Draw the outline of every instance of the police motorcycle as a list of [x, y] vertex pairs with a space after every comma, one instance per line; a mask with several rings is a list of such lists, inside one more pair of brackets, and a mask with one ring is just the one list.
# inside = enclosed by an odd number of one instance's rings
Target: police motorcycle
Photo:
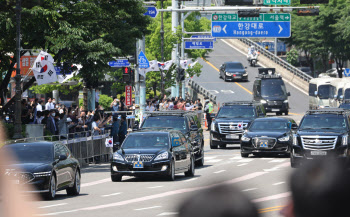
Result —
[[254, 46], [251, 46], [248, 50], [248, 52], [247, 59], [250, 65], [250, 66], [255, 67], [258, 61], [259, 52], [256, 50]]

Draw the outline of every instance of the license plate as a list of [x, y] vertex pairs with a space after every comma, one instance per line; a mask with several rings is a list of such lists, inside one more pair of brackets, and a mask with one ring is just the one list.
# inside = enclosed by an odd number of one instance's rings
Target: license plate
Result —
[[239, 135], [233, 134], [229, 134], [231, 135], [226, 135], [226, 139], [239, 139]]
[[277, 112], [281, 110], [279, 109], [272, 109], [273, 112]]
[[233, 78], [237, 79], [241, 79], [241, 76], [236, 76]]
[[142, 169], [143, 167], [143, 163], [141, 162], [134, 162], [133, 164], [133, 168], [135, 168]]
[[327, 152], [325, 151], [311, 151], [311, 155], [318, 156], [323, 156], [327, 155]]
[[259, 143], [261, 148], [268, 148], [268, 141], [266, 140], [261, 140]]

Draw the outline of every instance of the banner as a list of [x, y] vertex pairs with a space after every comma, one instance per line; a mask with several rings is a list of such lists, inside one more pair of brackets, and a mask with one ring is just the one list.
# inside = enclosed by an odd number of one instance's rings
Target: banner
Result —
[[132, 104], [132, 86], [127, 86], [129, 85], [125, 86], [125, 105], [127, 106], [131, 106]]
[[38, 68], [33, 69], [34, 75], [36, 79], [38, 85], [40, 85], [55, 82], [57, 81], [57, 77], [55, 69], [52, 62], [45, 60], [40, 61], [42, 62], [36, 62], [38, 63], [37, 66], [41, 65], [40, 69]]

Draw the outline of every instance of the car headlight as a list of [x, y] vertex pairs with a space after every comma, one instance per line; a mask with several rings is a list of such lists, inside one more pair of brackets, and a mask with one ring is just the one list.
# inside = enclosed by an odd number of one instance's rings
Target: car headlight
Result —
[[243, 135], [241, 138], [242, 141], [246, 142], [250, 141], [251, 138], [247, 137], [248, 136]]
[[278, 139], [278, 140], [283, 142], [288, 141], [289, 141], [289, 135], [284, 137]]
[[348, 135], [343, 135], [342, 138], [342, 144], [343, 146], [347, 146], [348, 144]]
[[264, 104], [267, 103], [267, 102], [268, 101], [264, 100], [259, 101]]
[[49, 172], [40, 172], [34, 173], [32, 174], [36, 177], [40, 177], [51, 176], [51, 171], [47, 171]]
[[216, 123], [212, 123], [211, 126], [211, 131], [216, 131], [215, 124]]
[[248, 74], [246, 73], [244, 74], [242, 75], [244, 76], [248, 76]]
[[160, 154], [153, 160], [157, 161], [155, 160], [161, 160], [168, 159], [169, 155], [168, 152], [164, 152]]
[[124, 161], [124, 160], [123, 156], [116, 152], [113, 154], [113, 159], [116, 160]]
[[284, 103], [288, 103], [288, 100], [284, 100]]
[[298, 144], [298, 142], [297, 135], [293, 135], [293, 145], [297, 146]]
[[228, 76], [232, 75], [232, 73], [226, 72], [227, 77]]

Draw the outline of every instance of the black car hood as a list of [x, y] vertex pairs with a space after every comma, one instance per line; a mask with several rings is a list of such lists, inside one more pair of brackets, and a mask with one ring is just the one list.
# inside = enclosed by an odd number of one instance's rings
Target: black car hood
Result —
[[347, 131], [343, 130], [300, 130], [297, 132], [299, 135], [306, 136], [337, 136], [341, 135], [346, 134]]
[[227, 69], [224, 71], [231, 73], [245, 73], [245, 69]]
[[[120, 150], [122, 149], [118, 150], [119, 155], [120, 154], [155, 154], [155, 155], [168, 150], [166, 149], [168, 148], [161, 148], [157, 149], [126, 149]], [[124, 152], [124, 153], [121, 152], [125, 151]]]
[[283, 101], [287, 99], [288, 98], [286, 94], [285, 96], [262, 96], [263, 99], [270, 101]]
[[[28, 162], [29, 163], [22, 163], [10, 164], [5, 168], [10, 169], [14, 171], [19, 170], [23, 172], [37, 172], [37, 169], [41, 167], [51, 167], [49, 162], [32, 163]], [[44, 170], [43, 172], [45, 172]]]
[[277, 131], [273, 132], [269, 131], [261, 131], [257, 132], [251, 131], [253, 132], [248, 131], [246, 134], [247, 136], [252, 138], [255, 137], [268, 136], [266, 137], [279, 138], [285, 136], [286, 136], [286, 132], [284, 131]]

